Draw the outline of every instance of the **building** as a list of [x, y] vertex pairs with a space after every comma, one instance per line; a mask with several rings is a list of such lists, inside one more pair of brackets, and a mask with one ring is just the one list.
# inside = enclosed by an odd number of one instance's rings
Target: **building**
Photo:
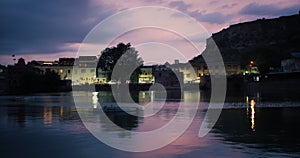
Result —
[[[206, 75], [221, 75], [223, 74], [222, 69], [222, 67], [216, 66], [220, 64], [219, 63], [213, 64], [213, 63], [210, 65], [216, 65], [209, 68], [206, 63], [202, 56], [201, 56], [198, 58], [190, 61], [191, 64], [194, 68], [198, 77]], [[227, 57], [224, 57], [223, 60], [225, 68], [226, 74], [228, 76], [242, 74], [240, 63], [238, 60]]]
[[188, 63], [181, 63], [177, 60], [175, 60], [175, 63], [171, 65], [168, 63], [165, 64], [172, 68], [172, 70], [177, 71], [182, 73], [183, 77], [183, 81], [185, 84], [188, 83], [194, 83], [199, 82], [199, 77], [197, 73], [196, 72], [196, 71], [192, 65]]
[[[72, 63], [69, 63], [64, 61], [67, 60], [67, 61], [71, 60], [75, 61], [74, 60], [74, 58], [59, 58], [59, 61], [33, 61], [29, 63], [28, 64], [35, 67], [36, 68], [40, 69], [42, 74], [44, 74], [47, 72], [53, 72], [57, 73], [60, 77], [61, 80], [71, 80], [72, 78], [73, 67]], [[73, 61], [73, 65], [74, 63]]]
[[[183, 80], [185, 84], [188, 83], [199, 83], [202, 76], [207, 76], [211, 74], [214, 75], [222, 75], [222, 71], [221, 67], [217, 66], [214, 66], [209, 69], [204, 59], [199, 60], [189, 63], [181, 63], [177, 60], [175, 60], [174, 64], [171, 65], [168, 63], [165, 64], [172, 68], [172, 70], [175, 70], [180, 72], [183, 73]], [[241, 70], [239, 62], [233, 61], [224, 61], [224, 64], [227, 77], [228, 76], [232, 75], [241, 74], [242, 71]]]
[[234, 61], [224, 61], [224, 63], [227, 77], [228, 76], [241, 74], [242, 72], [240, 65], [240, 62]]
[[58, 61], [32, 61], [28, 64], [32, 64], [36, 66], [58, 66]]
[[291, 53], [292, 58], [284, 60], [281, 61], [281, 68], [283, 72], [299, 72], [300, 70], [300, 52], [293, 52], [295, 53]]
[[155, 81], [153, 74], [153, 66], [143, 66], [140, 68], [141, 72], [139, 75], [138, 80], [139, 85], [140, 84], [149, 83], [154, 83]]
[[63, 66], [73, 66], [75, 61], [75, 58], [59, 58], [58, 65]]
[[32, 66], [33, 66], [39, 69], [40, 69], [43, 74], [50, 71], [59, 74], [61, 80], [72, 80], [72, 84], [75, 85], [93, 84], [106, 83], [106, 77], [96, 77], [96, 72], [97, 68], [96, 68], [98, 60], [99, 59], [95, 56], [80, 56], [77, 58], [61, 58], [60, 57], [58, 61], [33, 61], [28, 64]]
[[153, 75], [155, 79], [155, 83], [157, 83], [161, 84], [166, 88], [180, 88], [180, 84], [181, 86], [183, 83], [183, 73], [176, 70], [173, 70], [169, 67], [165, 65], [157, 65], [153, 67]]
[[37, 68], [41, 70], [42, 74], [45, 74], [47, 72], [54, 72], [58, 74], [59, 74], [61, 80], [71, 80], [72, 78], [73, 67], [71, 66], [48, 66], [43, 65], [39, 66], [34, 66]]
[[6, 80], [7, 82], [6, 75], [6, 67], [2, 65], [0, 65], [0, 94], [4, 94], [7, 87], [7, 83]]
[[[94, 84], [98, 83], [98, 78], [97, 80], [96, 74], [98, 59], [96, 56], [79, 56], [79, 57], [75, 59], [74, 66], [73, 65], [74, 70], [72, 78], [72, 84], [75, 85]], [[100, 82], [100, 79], [99, 80]]]
[[110, 71], [104, 71], [100, 68], [97, 69], [96, 80], [96, 84], [106, 84], [110, 81], [108, 80], [110, 73]]

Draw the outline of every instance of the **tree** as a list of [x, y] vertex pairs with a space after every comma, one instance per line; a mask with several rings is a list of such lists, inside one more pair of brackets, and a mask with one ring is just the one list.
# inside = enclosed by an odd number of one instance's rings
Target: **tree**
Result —
[[[99, 68], [107, 74], [107, 79], [110, 80], [114, 80], [119, 81], [122, 83], [124, 83], [128, 77], [128, 75], [130, 75], [129, 77], [132, 82], [137, 81], [137, 77], [140, 72], [140, 66], [143, 65], [143, 61], [141, 57], [138, 56], [138, 50], [137, 52], [133, 46], [132, 48], [130, 43], [124, 44], [125, 43], [120, 43], [115, 47], [107, 48], [101, 52], [101, 55], [98, 62], [97, 67], [98, 68]], [[132, 74], [130, 74], [126, 73], [126, 70], [129, 70], [134, 67], [135, 69]], [[113, 70], [118, 72], [116, 73], [120, 74], [114, 77], [116, 78], [112, 78], [112, 74]], [[97, 70], [97, 75], [98, 77], [99, 73]], [[118, 68], [114, 70], [115, 66], [116, 67]]]

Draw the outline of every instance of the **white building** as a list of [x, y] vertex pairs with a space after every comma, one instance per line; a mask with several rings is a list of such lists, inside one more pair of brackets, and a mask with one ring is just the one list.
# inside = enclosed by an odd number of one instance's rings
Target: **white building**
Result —
[[97, 83], [96, 72], [98, 60], [96, 56], [79, 56], [79, 57], [75, 59], [75, 62], [73, 68], [72, 84], [75, 85], [93, 84]]

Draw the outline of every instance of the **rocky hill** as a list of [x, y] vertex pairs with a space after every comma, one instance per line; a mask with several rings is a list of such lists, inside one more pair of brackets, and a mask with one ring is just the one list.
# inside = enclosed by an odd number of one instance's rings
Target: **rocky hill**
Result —
[[[250, 60], [254, 60], [257, 65], [262, 72], [267, 72], [270, 67], [279, 68], [281, 59], [289, 58], [291, 52], [300, 51], [300, 11], [299, 14], [288, 16], [281, 17], [273, 19], [259, 19], [255, 21], [236, 24], [230, 26], [230, 27], [212, 35], [207, 41], [207, 46], [203, 53], [208, 53], [213, 50], [212, 44], [213, 40], [217, 45], [225, 61], [230, 60], [240, 61], [242, 66], [247, 65]], [[191, 62], [196, 62], [197, 60], [201, 60], [201, 55], [200, 55], [191, 60]]]

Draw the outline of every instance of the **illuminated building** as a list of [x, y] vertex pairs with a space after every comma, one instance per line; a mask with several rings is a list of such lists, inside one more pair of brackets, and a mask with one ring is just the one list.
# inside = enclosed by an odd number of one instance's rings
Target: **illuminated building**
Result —
[[141, 74], [139, 74], [138, 82], [139, 84], [148, 83], [154, 83], [155, 80], [153, 74], [153, 67], [151, 66], [145, 66], [141, 67]]
[[[202, 76], [213, 75], [223, 75], [221, 67], [216, 66], [210, 67], [210, 70], [204, 60], [197, 60], [195, 63], [195, 61], [190, 64], [188, 63], [179, 63], [179, 61], [177, 60], [175, 60], [175, 64], [169, 66], [172, 68], [172, 69], [183, 73], [183, 77], [184, 83], [199, 83]], [[241, 70], [239, 62], [233, 61], [224, 61], [224, 63], [226, 74], [227, 76], [241, 74], [242, 71]]]
[[72, 77], [72, 84], [75, 85], [93, 84], [97, 83], [96, 72], [96, 68], [98, 60], [96, 56], [80, 56], [75, 60], [74, 69], [74, 73]]
[[[61, 80], [70, 80], [72, 79], [72, 75], [73, 65], [69, 64], [64, 64], [64, 62], [61, 62], [66, 58], [60, 58], [59, 61], [32, 61], [31, 64], [35, 67], [41, 70], [41, 71], [44, 75], [47, 72], [53, 72], [57, 73], [60, 77]], [[67, 58], [70, 59], [72, 58]]]

